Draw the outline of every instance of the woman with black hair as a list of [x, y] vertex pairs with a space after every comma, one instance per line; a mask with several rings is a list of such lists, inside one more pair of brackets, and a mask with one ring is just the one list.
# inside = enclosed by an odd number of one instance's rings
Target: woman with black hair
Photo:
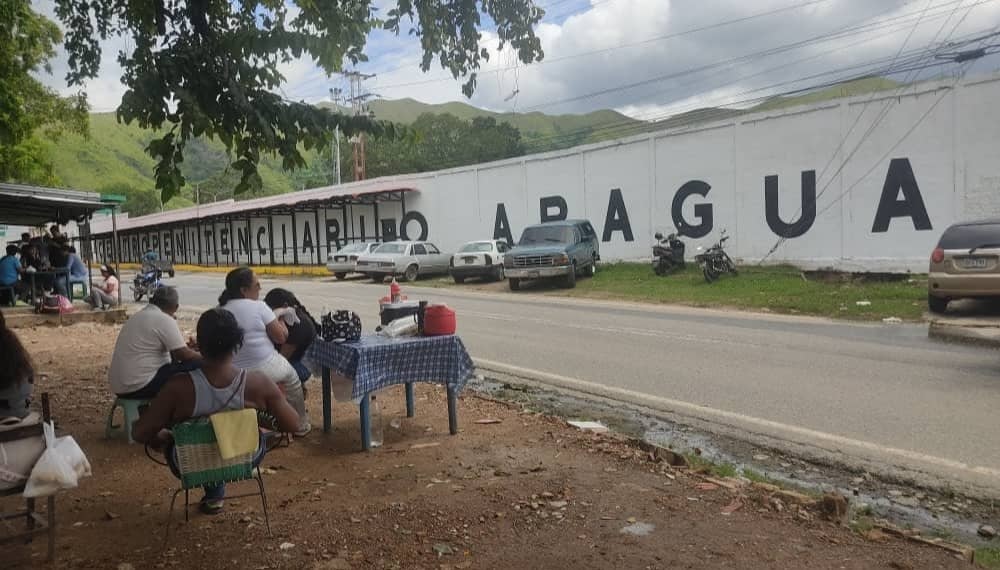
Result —
[[318, 325], [313, 318], [292, 292], [282, 288], [274, 288], [266, 294], [264, 301], [272, 310], [291, 309], [295, 311], [297, 323], [286, 325], [288, 330], [288, 337], [284, 343], [276, 346], [281, 355], [285, 357], [296, 371], [299, 380], [304, 383], [312, 374], [302, 361], [306, 351], [316, 337]]
[[[288, 339], [286, 320], [294, 323], [297, 319], [293, 309], [272, 310], [265, 302], [259, 300], [261, 288], [260, 282], [252, 270], [246, 267], [241, 267], [228, 272], [225, 282], [226, 287], [219, 299], [219, 307], [232, 313], [244, 333], [244, 341], [242, 347], [238, 349], [234, 361], [235, 366], [249, 370], [259, 372], [281, 387], [291, 405], [299, 413], [300, 425], [294, 434], [300, 437], [306, 435], [311, 429], [299, 375], [288, 361], [276, 350], [275, 345], [283, 345]], [[278, 312], [283, 317], [278, 319]]]
[[100, 272], [104, 280], [102, 284], [94, 286], [90, 293], [85, 300], [94, 309], [118, 306], [118, 299], [119, 279], [114, 269], [107, 265], [100, 265]]
[[[148, 408], [133, 425], [133, 438], [157, 449], [166, 447], [165, 456], [174, 474], [179, 477], [176, 454], [169, 429], [175, 424], [194, 418], [210, 416], [216, 412], [249, 408], [266, 411], [276, 418], [280, 431], [291, 432], [298, 428], [299, 418], [276, 385], [260, 373], [244, 370], [234, 364], [234, 356], [244, 344], [244, 335], [233, 314], [220, 308], [213, 308], [201, 315], [197, 324], [197, 342], [203, 358], [202, 368], [173, 376], [151, 402]], [[224, 485], [205, 487], [205, 495], [199, 507], [206, 515], [220, 512], [225, 492]], [[253, 464], [258, 465], [264, 454], [264, 446], [260, 445]]]
[[30, 356], [14, 332], [6, 326], [6, 322], [2, 312], [0, 312], [0, 360], [3, 364], [0, 368], [0, 419], [10, 417], [21, 419], [28, 415], [34, 378], [34, 373]]

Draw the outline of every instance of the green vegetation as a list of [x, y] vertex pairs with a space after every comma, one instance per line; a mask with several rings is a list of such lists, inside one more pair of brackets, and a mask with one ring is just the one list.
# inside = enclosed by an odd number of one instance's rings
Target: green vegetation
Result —
[[736, 467], [730, 463], [716, 463], [702, 456], [692, 452], [688, 452], [683, 454], [691, 470], [695, 472], [707, 473], [720, 478], [735, 477], [738, 472]]
[[[741, 309], [766, 310], [777, 313], [798, 314], [857, 319], [879, 319], [887, 317], [916, 320], [923, 314], [926, 297], [926, 281], [922, 278], [898, 282], [866, 282], [828, 283], [806, 280], [799, 269], [789, 266], [744, 266], [738, 276], [724, 276], [711, 285], [705, 282], [698, 268], [692, 264], [683, 272], [665, 277], [656, 277], [648, 264], [621, 263], [601, 266], [594, 279], [579, 279], [576, 289], [559, 291], [564, 295], [662, 303], [671, 303], [707, 307], [733, 307]], [[867, 300], [871, 305], [857, 305]]]
[[488, 50], [480, 49], [482, 16], [501, 31], [496, 49], [509, 46], [523, 64], [543, 59], [541, 43], [533, 30], [545, 13], [530, 3], [481, 0], [399, 0], [374, 11], [368, 2], [275, 2], [206, 0], [190, 3], [157, 3], [152, 10], [148, 0], [94, 0], [90, 2], [59, 0], [57, 12], [66, 31], [65, 49], [69, 56], [68, 84], [81, 85], [99, 74], [102, 58], [101, 43], [94, 40], [95, 29], [103, 36], [129, 38], [118, 58], [126, 91], [115, 113], [121, 121], [157, 131], [145, 148], [156, 163], [152, 176], [164, 202], [178, 195], [186, 184], [189, 144], [200, 138], [221, 142], [234, 158], [230, 168], [241, 173], [234, 192], [239, 195], [265, 186], [259, 167], [265, 157], [280, 156], [282, 170], [291, 171], [305, 166], [307, 151], [327, 148], [334, 128], [348, 137], [362, 133], [397, 136], [394, 124], [360, 115], [334, 113], [315, 106], [287, 100], [278, 93], [284, 81], [280, 64], [302, 57], [330, 75], [367, 60], [364, 50], [370, 32], [376, 28], [415, 37], [422, 50], [422, 69], [426, 72], [434, 61], [464, 80], [463, 93], [471, 97], [476, 85], [476, 73], [488, 58]]
[[55, 139], [65, 131], [73, 131], [85, 135], [87, 131], [87, 104], [82, 96], [63, 98], [36, 78], [38, 74], [51, 71], [49, 60], [55, 56], [57, 46], [63, 39], [57, 24], [32, 10], [31, 3], [26, 0], [1, 0], [0, 5], [0, 181], [13, 181], [31, 183], [50, 183], [55, 180], [51, 162], [41, 146], [40, 137]]
[[752, 482], [776, 485], [782, 485], [782, 483], [763, 474], [755, 470], [748, 468], [743, 468], [741, 471], [742, 476]]
[[[595, 277], [591, 279], [578, 279], [576, 289], [562, 289], [557, 284], [544, 282], [522, 284], [522, 290], [549, 295], [708, 307], [717, 307], [862, 320], [875, 320], [891, 317], [914, 321], [920, 320], [925, 309], [927, 289], [925, 276], [915, 275], [910, 279], [892, 282], [871, 282], [855, 281], [831, 283], [806, 279], [800, 269], [790, 266], [741, 266], [739, 276], [724, 276], [712, 284], [706, 283], [699, 269], [691, 262], [685, 271], [663, 277], [654, 275], [650, 266], [644, 263], [616, 263], [600, 265]], [[415, 284], [433, 287], [456, 287], [451, 278], [420, 281]], [[871, 305], [857, 305], [866, 301]]]
[[994, 547], [990, 547], [988, 548], [980, 548], [975, 551], [975, 561], [980, 567], [992, 570], [1000, 570], [1000, 548]]

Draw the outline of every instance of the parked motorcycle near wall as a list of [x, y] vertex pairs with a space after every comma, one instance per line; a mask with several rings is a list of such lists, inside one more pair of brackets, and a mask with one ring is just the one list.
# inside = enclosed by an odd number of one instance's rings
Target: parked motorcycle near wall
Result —
[[654, 236], [658, 242], [653, 247], [653, 257], [652, 266], [655, 274], [661, 276], [667, 275], [685, 267], [684, 255], [685, 251], [685, 245], [673, 232], [665, 238], [662, 233], [657, 232]]
[[[738, 271], [735, 264], [730, 257], [724, 250], [724, 243], [729, 239], [724, 229], [719, 241], [708, 249], [703, 252], [696, 255], [695, 260], [702, 269], [705, 280], [710, 283], [719, 278], [722, 274], [727, 273], [738, 275]], [[700, 252], [702, 248], [698, 248]]]
[[151, 296], [162, 284], [162, 271], [156, 266], [144, 263], [134, 280], [132, 285], [133, 297], [136, 302], [141, 301], [144, 296]]

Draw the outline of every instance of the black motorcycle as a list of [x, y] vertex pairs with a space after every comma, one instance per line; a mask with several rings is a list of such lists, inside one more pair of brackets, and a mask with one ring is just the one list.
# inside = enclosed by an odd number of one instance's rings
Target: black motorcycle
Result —
[[722, 274], [727, 273], [738, 275], [738, 271], [735, 264], [728, 254], [724, 251], [724, 244], [729, 238], [725, 234], [725, 230], [723, 230], [719, 241], [707, 250], [695, 256], [695, 260], [702, 269], [705, 280], [710, 283], [719, 278]]
[[139, 302], [145, 296], [151, 296], [158, 288], [162, 286], [162, 271], [154, 265], [144, 263], [140, 269], [133, 282], [132, 288], [134, 301]]
[[653, 257], [652, 266], [655, 274], [662, 277], [685, 267], [684, 255], [685, 251], [685, 244], [679, 239], [675, 233], [672, 233], [665, 238], [661, 233], [656, 233], [654, 236], [658, 242], [653, 247]]

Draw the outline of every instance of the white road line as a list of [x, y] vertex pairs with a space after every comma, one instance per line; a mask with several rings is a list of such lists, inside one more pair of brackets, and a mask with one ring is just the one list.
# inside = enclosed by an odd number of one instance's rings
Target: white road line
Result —
[[735, 427], [745, 428], [749, 426], [784, 435], [798, 436], [796, 440], [808, 443], [819, 441], [834, 445], [854, 448], [959, 472], [995, 478], [1000, 484], [1000, 470], [987, 467], [970, 465], [962, 462], [909, 450], [886, 446], [872, 442], [855, 439], [733, 412], [620, 388], [606, 386], [591, 382], [479, 358], [474, 358], [477, 367], [532, 379], [559, 387], [666, 411], [675, 412], [705, 420], [720, 422]]

